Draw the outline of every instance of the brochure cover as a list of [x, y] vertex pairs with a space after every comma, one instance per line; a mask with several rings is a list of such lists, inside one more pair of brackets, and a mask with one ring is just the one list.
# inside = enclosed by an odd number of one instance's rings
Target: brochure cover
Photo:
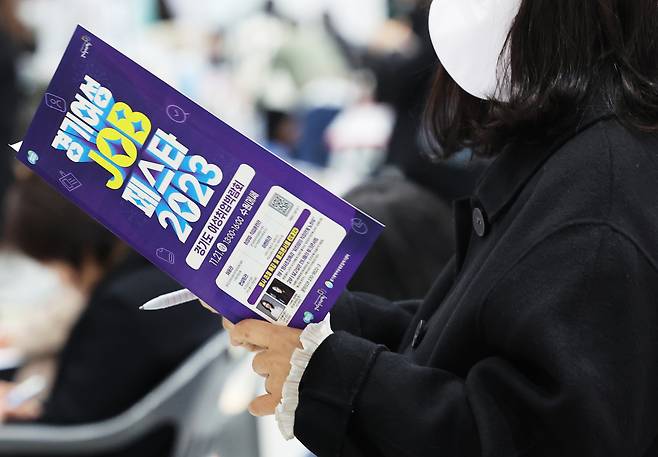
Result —
[[18, 158], [58, 190], [173, 278], [234, 322], [251, 317], [300, 328], [323, 319], [384, 227], [325, 189], [196, 104], [83, 28], [78, 26], [19, 150]]

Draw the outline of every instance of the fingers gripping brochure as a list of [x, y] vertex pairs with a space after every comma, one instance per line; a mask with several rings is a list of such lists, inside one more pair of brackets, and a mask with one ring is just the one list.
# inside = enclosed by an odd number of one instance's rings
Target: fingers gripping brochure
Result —
[[251, 317], [300, 328], [323, 319], [382, 230], [383, 226], [337, 197], [249, 139], [236, 131], [86, 30], [78, 26], [18, 152], [18, 158], [63, 194], [167, 273], [234, 323]]

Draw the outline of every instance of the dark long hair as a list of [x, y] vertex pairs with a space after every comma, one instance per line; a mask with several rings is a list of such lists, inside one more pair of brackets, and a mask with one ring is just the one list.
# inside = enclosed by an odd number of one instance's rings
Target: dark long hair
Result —
[[423, 137], [430, 152], [445, 158], [466, 147], [472, 148], [477, 155], [494, 156], [506, 145], [517, 142], [540, 142], [548, 140], [566, 129], [574, 128], [589, 105], [600, 104], [610, 110], [627, 128], [658, 133], [658, 0], [523, 0], [518, 14], [508, 35], [505, 52], [509, 53], [510, 63], [499, 83], [512, 93], [509, 102], [477, 99], [461, 89], [443, 68], [439, 68], [425, 112]]
[[5, 204], [5, 241], [9, 247], [14, 248], [39, 261], [63, 261], [77, 269], [82, 267], [85, 256], [89, 256], [103, 267], [109, 266], [113, 249], [118, 243], [117, 238], [46, 184], [40, 177], [32, 176], [16, 181], [8, 193]]

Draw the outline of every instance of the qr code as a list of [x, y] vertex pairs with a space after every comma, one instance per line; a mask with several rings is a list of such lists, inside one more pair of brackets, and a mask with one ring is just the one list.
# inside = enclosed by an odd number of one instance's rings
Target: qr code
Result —
[[276, 192], [269, 203], [269, 207], [275, 210], [284, 216], [288, 216], [293, 208], [294, 204]]

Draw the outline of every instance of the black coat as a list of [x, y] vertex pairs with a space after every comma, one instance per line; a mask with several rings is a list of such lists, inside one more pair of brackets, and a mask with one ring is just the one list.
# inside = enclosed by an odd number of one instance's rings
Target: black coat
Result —
[[[95, 290], [87, 307], [74, 327], [61, 355], [55, 383], [40, 422], [59, 425], [89, 423], [111, 418], [126, 410], [142, 398], [170, 374], [212, 335], [218, 331], [218, 323], [199, 305], [192, 304], [157, 312], [138, 311], [139, 306], [156, 296], [180, 289], [176, 282], [140, 256], [132, 254], [108, 275]], [[130, 448], [122, 450], [112, 456], [164, 457], [170, 453], [173, 435], [170, 430], [163, 428]]]
[[628, 132], [612, 116], [588, 115], [579, 128], [548, 147], [506, 149], [485, 174], [473, 198], [456, 204], [457, 254], [424, 301], [395, 306], [371, 296], [349, 294], [333, 309], [332, 324], [337, 331], [317, 349], [302, 379], [295, 423], [296, 436], [319, 456], [455, 457], [588, 456], [649, 457], [658, 453], [658, 137]]

